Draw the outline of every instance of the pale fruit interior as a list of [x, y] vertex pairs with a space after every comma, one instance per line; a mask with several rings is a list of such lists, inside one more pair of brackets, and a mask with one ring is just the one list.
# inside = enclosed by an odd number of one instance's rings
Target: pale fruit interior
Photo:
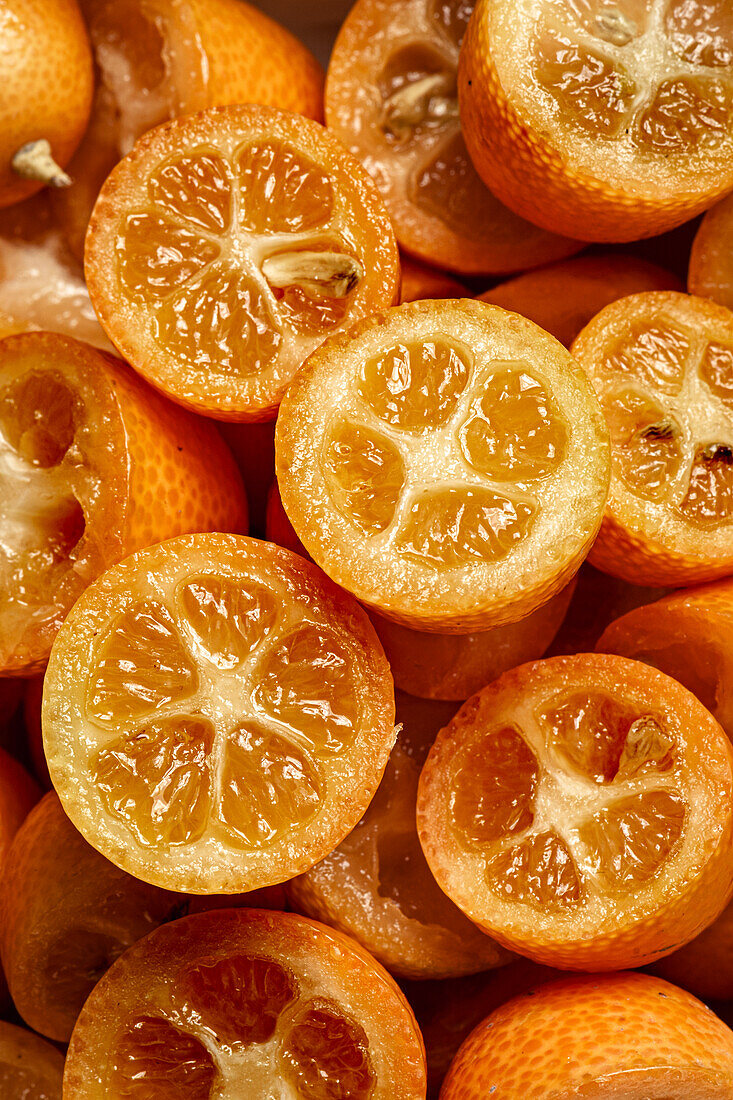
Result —
[[162, 597], [140, 598], [113, 619], [100, 639], [86, 689], [86, 727], [94, 746], [89, 759], [90, 776], [115, 831], [137, 848], [183, 862], [208, 841], [231, 850], [255, 852], [282, 844], [308, 843], [308, 827], [322, 810], [330, 776], [356, 737], [362, 719], [358, 657], [335, 628], [316, 621], [305, 597], [295, 599], [273, 582], [261, 582], [255, 573], [235, 578], [207, 572], [186, 577]]
[[611, 436], [614, 472], [628, 494], [660, 506], [699, 532], [719, 528], [733, 521], [733, 341], [729, 335], [719, 340], [713, 333], [696, 332], [661, 312], [652, 321], [638, 320], [615, 344], [606, 346], [599, 374], [604, 388], [602, 401]]
[[86, 464], [76, 438], [85, 421], [84, 404], [62, 375], [31, 363], [7, 375], [0, 387], [0, 590], [9, 597], [0, 603], [0, 666], [9, 663], [30, 637], [37, 632], [54, 631], [85, 584], [81, 562], [86, 524], [85, 511], [98, 488], [98, 477]]
[[215, 1100], [234, 1100], [249, 1088], [248, 1096], [270, 1095], [277, 1082], [288, 1082], [288, 1095], [301, 1100], [365, 1100], [374, 1095], [376, 1083], [367, 1037], [362, 1026], [333, 999], [310, 997], [286, 964], [253, 953], [206, 959], [180, 970], [172, 989], [172, 1006], [167, 1016], [146, 1014], [130, 1020], [117, 1037], [109, 1059], [108, 1085], [121, 1100]]
[[245, 142], [229, 157], [211, 143], [172, 155], [147, 176], [147, 203], [127, 215], [119, 228], [118, 269], [123, 291], [134, 306], [147, 314], [155, 344], [215, 385], [268, 373], [277, 379], [292, 349], [314, 346], [346, 319], [365, 274], [344, 209], [344, 196], [326, 170], [286, 141], [262, 139]]
[[458, 755], [454, 768], [453, 826], [461, 842], [482, 859], [484, 879], [490, 890], [501, 898], [539, 910], [571, 913], [597, 900], [620, 904], [648, 886], [680, 849], [687, 813], [677, 746], [663, 714], [645, 712], [598, 689], [584, 688], [551, 697], [522, 711], [522, 720], [487, 730]]
[[620, 142], [641, 153], [662, 157], [714, 150], [729, 141], [733, 107], [733, 10], [727, 0], [545, 0], [534, 26], [533, 79], [569, 127], [600, 140]]
[[327, 427], [321, 453], [321, 468], [333, 506], [365, 536], [403, 557], [439, 571], [504, 560], [530, 536], [536, 516], [567, 456], [571, 427], [533, 365], [524, 361], [475, 362], [468, 348], [438, 334], [433, 339], [405, 341], [388, 347], [362, 364], [351, 408], [342, 408]]

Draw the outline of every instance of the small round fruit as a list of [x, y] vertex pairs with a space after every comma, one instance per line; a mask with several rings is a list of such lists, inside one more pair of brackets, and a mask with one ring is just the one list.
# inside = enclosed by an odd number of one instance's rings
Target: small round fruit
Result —
[[0, 1094], [4, 1100], [62, 1100], [62, 1086], [64, 1067], [64, 1057], [55, 1047], [24, 1028], [0, 1020]]
[[691, 252], [688, 276], [688, 288], [691, 294], [713, 300], [733, 311], [733, 196], [729, 196], [713, 207], [705, 214], [694, 240]]

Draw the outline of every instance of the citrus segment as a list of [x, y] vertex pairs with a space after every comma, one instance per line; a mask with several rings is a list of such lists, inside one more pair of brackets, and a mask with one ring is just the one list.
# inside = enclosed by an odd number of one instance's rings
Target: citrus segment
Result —
[[80, 1100], [102, 1097], [112, 1088], [121, 1097], [146, 1095], [209, 1097], [211, 1090], [265, 1096], [284, 1087], [304, 1100], [408, 1100], [425, 1095], [425, 1059], [419, 1032], [407, 1001], [385, 971], [353, 941], [319, 924], [291, 914], [251, 910], [224, 910], [185, 918], [162, 927], [126, 953], [98, 984], [77, 1022], [66, 1063], [65, 1089]]
[[601, 400], [611, 433], [613, 474], [602, 530], [589, 558], [596, 566], [633, 583], [652, 585], [683, 585], [728, 574], [733, 545], [729, 528], [733, 511], [733, 420], [727, 399], [728, 369], [733, 366], [733, 313], [705, 300], [674, 293], [647, 293], [628, 297], [606, 307], [584, 329], [573, 344], [573, 353], [589, 376]]
[[455, 712], [455, 704], [424, 702], [398, 692], [396, 718], [402, 729], [375, 797], [357, 827], [327, 858], [287, 885], [288, 899], [296, 910], [353, 936], [391, 971], [401, 977], [452, 976], [490, 968], [506, 962], [509, 957], [496, 943], [473, 926], [442, 893], [425, 862], [415, 828], [415, 803], [420, 767], [439, 728]]
[[[509, 0], [478, 0], [461, 53], [458, 86], [464, 132], [471, 157], [482, 180], [514, 211], [546, 229], [599, 241], [634, 240], [675, 227], [706, 208], [730, 189], [733, 94], [730, 66], [715, 62], [716, 45], [727, 37], [721, 26], [730, 22], [702, 0], [675, 5], [659, 0], [626, 10], [623, 6], [597, 3], [567, 4], [553, 0], [515, 5]], [[693, 24], [697, 29], [699, 50], [681, 28]]]
[[26, 1029], [2, 1021], [0, 1025], [0, 1088], [6, 1100], [61, 1100], [64, 1063], [63, 1055], [53, 1046]]
[[[120, 867], [154, 884], [201, 893], [235, 893], [284, 880], [316, 862], [350, 830], [376, 789], [394, 737], [392, 686], [384, 656], [364, 613], [310, 564], [270, 544], [224, 535], [202, 535], [172, 540], [132, 556], [89, 588], [54, 648], [45, 679], [43, 726], [48, 767], [66, 811], [88, 841]], [[263, 610], [245, 647], [239, 630], [209, 630], [213, 616], [202, 623], [201, 608], [215, 609], [219, 625], [236, 626], [235, 612]], [[240, 648], [232, 660], [233, 638]]]
[[101, 192], [87, 237], [85, 265], [90, 292], [104, 328], [134, 367], [175, 401], [227, 421], [272, 417], [294, 371], [327, 334], [395, 300], [398, 290], [398, 257], [387, 215], [369, 177], [326, 130], [302, 117], [251, 105], [209, 110], [163, 126], [146, 135], [112, 173]]
[[553, 596], [573, 574], [592, 539], [606, 484], [606, 431], [582, 373], [555, 340], [515, 314], [465, 300], [414, 302], [362, 322], [328, 341], [312, 355], [289, 389], [279, 416], [276, 435], [276, 461], [280, 493], [287, 515], [304, 548], [327, 573], [382, 615], [410, 627], [437, 632], [464, 633], [520, 619]]
[[412, 0], [397, 6], [387, 0], [357, 0], [340, 30], [329, 64], [326, 95], [327, 123], [371, 173], [388, 207], [401, 248], [425, 261], [462, 274], [497, 273], [519, 270], [572, 254], [581, 244], [540, 229], [513, 214], [484, 187], [473, 166], [460, 128], [456, 81], [459, 49], [473, 5], [463, 0], [450, 0], [438, 5], [429, 0]]
[[712, 716], [679, 684], [641, 664], [616, 657], [582, 654], [525, 665], [507, 674], [472, 698], [439, 736], [422, 771], [418, 801], [418, 832], [429, 864], [441, 887], [472, 919], [501, 942], [538, 961], [569, 969], [602, 970], [651, 961], [690, 939], [718, 913], [729, 892], [727, 787], [730, 779], [730, 745]]

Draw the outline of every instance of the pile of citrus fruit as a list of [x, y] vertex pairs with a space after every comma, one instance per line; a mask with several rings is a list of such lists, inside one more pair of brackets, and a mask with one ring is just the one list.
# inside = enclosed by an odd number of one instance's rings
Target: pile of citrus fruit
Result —
[[733, 3], [729, 0], [32, 0], [0, 1], [0, 1100], [733, 1100]]

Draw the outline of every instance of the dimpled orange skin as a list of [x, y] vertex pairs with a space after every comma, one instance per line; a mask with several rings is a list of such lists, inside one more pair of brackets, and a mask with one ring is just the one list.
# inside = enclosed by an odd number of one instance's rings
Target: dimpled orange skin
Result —
[[711, 299], [733, 311], [733, 196], [729, 196], [710, 209], [703, 218], [694, 240], [690, 256], [688, 276], [688, 290], [692, 294]]
[[629, 241], [656, 235], [685, 222], [706, 209], [730, 189], [731, 179], [722, 171], [715, 190], [703, 194], [679, 192], [667, 195], [661, 190], [614, 187], [611, 183], [574, 169], [552, 145], [521, 116], [506, 96], [492, 55], [498, 45], [491, 32], [497, 4], [508, 6], [509, 0], [478, 0], [468, 27], [460, 57], [458, 80], [460, 110], [465, 140], [474, 165], [488, 187], [513, 210], [530, 220], [556, 232], [591, 241]]
[[637, 973], [581, 977], [547, 984], [518, 997], [499, 1008], [475, 1029], [460, 1049], [444, 1083], [439, 1100], [555, 1100], [694, 1100], [728, 1100], [733, 1094], [733, 1033], [709, 1008], [684, 991], [657, 978]]
[[54, 159], [62, 168], [67, 164], [83, 135], [90, 113], [93, 90], [92, 56], [86, 31], [76, 0], [4, 0], [0, 17], [0, 169], [0, 207], [8, 206], [40, 190], [42, 182], [22, 180], [13, 170], [10, 163], [17, 150], [28, 142], [44, 139], [49, 141]]

